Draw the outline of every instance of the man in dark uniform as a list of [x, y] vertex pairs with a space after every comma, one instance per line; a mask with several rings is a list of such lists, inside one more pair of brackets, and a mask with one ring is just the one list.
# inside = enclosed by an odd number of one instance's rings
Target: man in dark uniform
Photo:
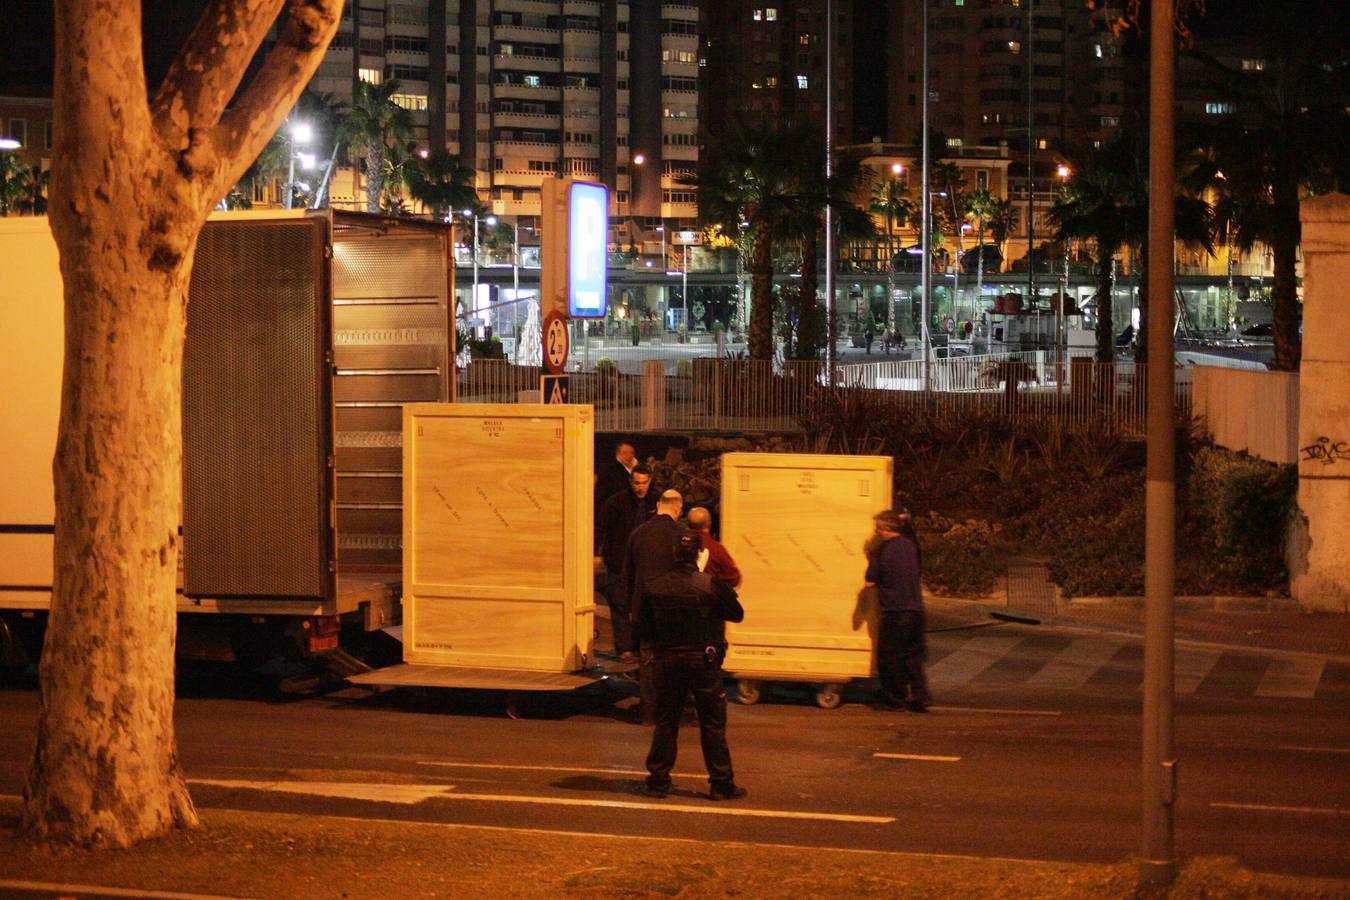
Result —
[[697, 533], [685, 531], [677, 537], [672, 555], [673, 569], [648, 579], [635, 607], [635, 636], [644, 658], [644, 679], [650, 680], [655, 727], [646, 764], [649, 774], [642, 793], [657, 798], [668, 796], [678, 745], [678, 732], [686, 698], [692, 691], [699, 724], [702, 749], [710, 783], [711, 800], [732, 800], [746, 796], [746, 790], [735, 783], [726, 734], [727, 711], [721, 664], [726, 650], [724, 621], [740, 622], [745, 615], [733, 588], [695, 569], [701, 543]]
[[607, 575], [604, 592], [610, 613], [615, 652], [626, 662], [636, 661], [631, 628], [631, 606], [625, 562], [629, 538], [653, 513], [653, 504], [649, 496], [652, 474], [645, 466], [636, 466], [632, 471], [627, 488], [610, 496], [602, 506], [596, 529], [599, 562], [603, 563]]
[[881, 613], [877, 646], [877, 665], [881, 686], [881, 703], [893, 707], [903, 707], [915, 712], [926, 712], [930, 698], [923, 665], [926, 654], [925, 616], [920, 583], [920, 552], [907, 509], [900, 508], [881, 512], [874, 517], [875, 535], [868, 554], [869, 562], [865, 577], [866, 585], [878, 588]]
[[602, 461], [597, 470], [595, 497], [595, 513], [598, 521], [600, 510], [606, 500], [614, 494], [627, 490], [632, 471], [638, 464], [633, 445], [626, 441], [621, 441], [615, 445], [614, 458]]
[[624, 568], [629, 596], [634, 609], [648, 579], [672, 570], [675, 566], [673, 554], [675, 543], [686, 530], [678, 521], [683, 507], [682, 495], [671, 488], [663, 492], [656, 502], [654, 515], [632, 532], [627, 543]]

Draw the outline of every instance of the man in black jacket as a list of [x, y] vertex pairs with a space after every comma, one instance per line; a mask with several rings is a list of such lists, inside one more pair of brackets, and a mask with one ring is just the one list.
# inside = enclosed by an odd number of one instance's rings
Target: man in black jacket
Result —
[[625, 440], [616, 444], [613, 457], [600, 463], [596, 476], [595, 505], [597, 520], [602, 506], [607, 499], [614, 494], [627, 490], [632, 471], [638, 464], [633, 445]]
[[629, 538], [653, 513], [653, 504], [648, 495], [652, 478], [651, 469], [638, 465], [632, 471], [627, 488], [610, 496], [602, 506], [596, 529], [598, 555], [597, 562], [602, 562], [607, 575], [604, 591], [609, 608], [615, 652], [626, 662], [636, 661], [631, 629], [631, 606], [625, 562]]
[[724, 622], [740, 622], [745, 615], [733, 588], [695, 569], [701, 543], [697, 534], [686, 531], [677, 536], [672, 556], [673, 569], [647, 579], [635, 606], [635, 636], [644, 658], [644, 679], [650, 680], [655, 726], [646, 765], [649, 773], [642, 793], [659, 798], [667, 796], [671, 786], [670, 773], [676, 761], [679, 727], [687, 694], [692, 692], [698, 717], [702, 749], [710, 783], [710, 800], [732, 800], [746, 796], [746, 790], [736, 784], [726, 737], [727, 706], [721, 665], [726, 649]]
[[676, 541], [687, 530], [679, 522], [683, 501], [680, 492], [670, 489], [663, 492], [656, 502], [654, 515], [631, 533], [626, 549], [624, 569], [627, 580], [628, 595], [635, 607], [648, 579], [675, 569], [673, 553]]

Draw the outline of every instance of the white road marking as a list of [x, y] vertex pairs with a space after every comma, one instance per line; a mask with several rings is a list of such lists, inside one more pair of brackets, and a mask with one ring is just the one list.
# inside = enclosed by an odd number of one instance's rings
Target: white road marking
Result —
[[417, 804], [433, 797], [438, 797], [454, 789], [454, 785], [439, 784], [435, 785], [411, 784], [323, 782], [190, 779], [189, 783], [228, 789], [247, 789], [260, 791], [299, 794], [322, 797], [330, 797], [407, 805]]
[[708, 805], [695, 805], [660, 802], [645, 803], [641, 802], [595, 799], [544, 797], [528, 795], [452, 793], [437, 796], [437, 800], [459, 800], [468, 801], [629, 809], [653, 812], [677, 812], [699, 814], [844, 822], [876, 824], [888, 824], [897, 821], [894, 817], [745, 808], [712, 803]]
[[1256, 691], [1256, 696], [1306, 699], [1314, 696], [1327, 662], [1326, 657], [1304, 656], [1274, 656]]
[[954, 688], [963, 686], [998, 661], [1023, 640], [1019, 637], [979, 637], [968, 640], [955, 651], [945, 657], [928, 669], [929, 682], [944, 688]]
[[[452, 768], [563, 772], [645, 777], [648, 773], [644, 770], [589, 767], [575, 767], [540, 765], [499, 764], [467, 762], [419, 760], [417, 765]], [[671, 778], [707, 779], [706, 773], [691, 773], [671, 772]]]
[[1192, 647], [1178, 647], [1175, 652], [1174, 681], [1175, 693], [1180, 694], [1193, 694], [1221, 657], [1223, 652], [1214, 648]]
[[1350, 754], [1350, 748], [1324, 747], [1289, 745], [1282, 745], [1277, 749], [1289, 751], [1320, 753], [1345, 754]]
[[1122, 642], [1095, 638], [1082, 638], [1074, 640], [1041, 669], [1025, 682], [1026, 686], [1049, 689], [1074, 690], [1082, 687], [1093, 674], [1110, 660], [1123, 646]]
[[929, 755], [876, 752], [872, 755], [877, 758], [941, 762], [959, 762], [962, 758], [958, 756]]
[[132, 889], [102, 886], [62, 884], [31, 881], [0, 880], [0, 889], [31, 891], [44, 891], [69, 896], [85, 894], [140, 898], [165, 898], [165, 900], [238, 900], [224, 895], [213, 895], [167, 891], [157, 891], [140, 888]]
[[929, 710], [934, 711], [1008, 715], [1015, 716], [1063, 716], [1063, 710], [1032, 710], [1001, 708], [989, 708], [946, 706], [929, 705]]
[[1211, 807], [1259, 811], [1320, 814], [1350, 816], [1350, 809], [1305, 807], [1257, 804], [1247, 804], [1227, 802], [1211, 802]]

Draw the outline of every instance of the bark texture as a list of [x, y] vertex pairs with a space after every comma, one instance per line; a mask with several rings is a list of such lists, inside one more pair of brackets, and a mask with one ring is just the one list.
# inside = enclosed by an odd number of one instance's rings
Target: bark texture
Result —
[[37, 839], [93, 846], [121, 846], [198, 821], [177, 761], [173, 727], [176, 578], [181, 500], [181, 374], [187, 292], [197, 237], [211, 207], [238, 178], [282, 120], [319, 62], [337, 24], [341, 0], [295, 0], [276, 47], [237, 103], [225, 111], [246, 67], [285, 0], [212, 0], [152, 103], [147, 96], [141, 53], [141, 5], [125, 0], [58, 0], [56, 7], [55, 139], [50, 215], [64, 277], [66, 338], [60, 423], [54, 471], [56, 510], [55, 584], [41, 667], [41, 708], [34, 756], [26, 779], [22, 829]]
[[773, 240], [766, 229], [760, 229], [755, 236], [751, 264], [752, 276], [751, 307], [748, 334], [748, 350], [750, 359], [771, 360], [774, 354], [773, 321], [775, 302], [773, 291]]

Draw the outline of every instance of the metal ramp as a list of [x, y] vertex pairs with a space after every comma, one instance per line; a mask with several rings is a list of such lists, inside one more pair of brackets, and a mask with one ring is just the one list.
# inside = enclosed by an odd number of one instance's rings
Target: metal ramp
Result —
[[1058, 613], [1058, 590], [1050, 580], [1048, 567], [1038, 561], [1021, 558], [1010, 560], [1006, 584], [1006, 613], [992, 612], [995, 617], [1036, 624], [1047, 618], [1053, 618]]

